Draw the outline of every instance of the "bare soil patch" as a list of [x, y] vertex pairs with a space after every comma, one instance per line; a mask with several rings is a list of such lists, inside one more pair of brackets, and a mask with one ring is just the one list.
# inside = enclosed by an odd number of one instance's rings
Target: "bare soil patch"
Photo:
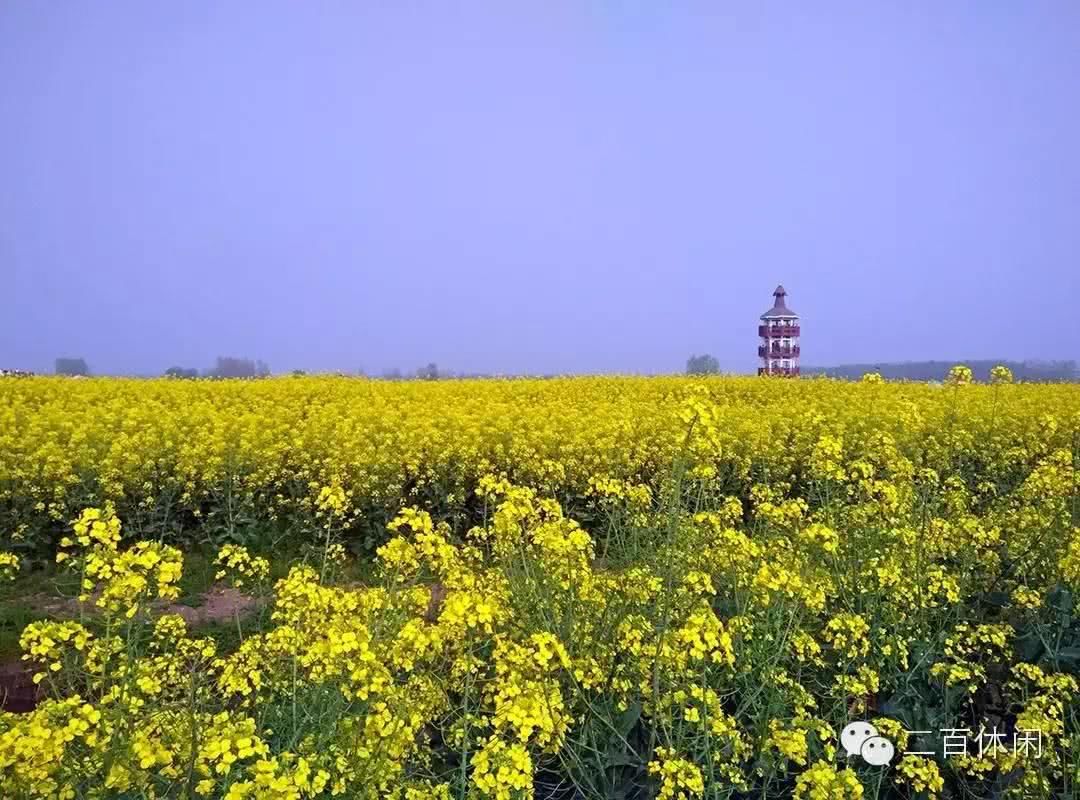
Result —
[[[156, 617], [167, 614], [178, 614], [192, 628], [218, 623], [228, 623], [238, 616], [244, 618], [257, 609], [259, 600], [230, 586], [215, 585], [199, 595], [199, 605], [159, 602], [152, 605], [152, 615]], [[17, 656], [0, 662], [0, 711], [23, 713], [32, 711], [44, 696], [32, 679], [34, 668]], [[59, 619], [77, 618], [82, 614], [93, 617], [100, 613], [93, 597], [85, 601], [52, 595], [39, 594], [25, 597], [22, 602], [43, 616]]]

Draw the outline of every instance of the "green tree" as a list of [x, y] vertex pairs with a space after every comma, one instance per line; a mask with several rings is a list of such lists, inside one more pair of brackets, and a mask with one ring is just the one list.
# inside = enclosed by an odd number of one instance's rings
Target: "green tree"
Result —
[[208, 376], [223, 378], [241, 378], [264, 377], [270, 374], [269, 366], [264, 361], [244, 358], [218, 356], [214, 367], [208, 372]]
[[720, 371], [719, 362], [714, 356], [707, 354], [693, 355], [687, 360], [686, 371], [687, 375], [697, 375], [718, 374]]
[[440, 376], [440, 372], [436, 363], [432, 362], [416, 370], [416, 378], [427, 380], [437, 380]]
[[57, 375], [80, 376], [85, 376], [89, 375], [89, 370], [85, 360], [80, 357], [75, 358], [69, 357], [60, 357], [55, 360], [54, 370]]
[[198, 369], [194, 368], [187, 368], [176, 366], [172, 366], [166, 370], [164, 374], [167, 377], [186, 379], [193, 379], [198, 377]]

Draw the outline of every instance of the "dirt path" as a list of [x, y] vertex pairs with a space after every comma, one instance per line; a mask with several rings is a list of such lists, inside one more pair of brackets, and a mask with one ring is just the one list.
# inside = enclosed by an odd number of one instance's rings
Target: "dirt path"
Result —
[[[256, 609], [258, 600], [231, 587], [215, 585], [199, 596], [201, 602], [197, 605], [174, 603], [157, 603], [152, 606], [152, 617], [157, 617], [167, 614], [178, 614], [192, 629], [211, 624], [231, 622], [238, 615], [243, 619]], [[34, 668], [27, 662], [16, 656], [0, 662], [0, 711], [23, 713], [32, 711], [44, 696], [32, 679]], [[46, 617], [57, 619], [70, 619], [79, 617], [81, 612], [94, 617], [100, 613], [92, 598], [82, 603], [78, 599], [43, 595], [32, 595], [24, 599], [25, 604]]]

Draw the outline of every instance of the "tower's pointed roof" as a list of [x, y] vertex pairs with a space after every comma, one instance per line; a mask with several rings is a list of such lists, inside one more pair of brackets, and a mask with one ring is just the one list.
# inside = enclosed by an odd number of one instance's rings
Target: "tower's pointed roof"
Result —
[[797, 314], [786, 306], [785, 301], [786, 291], [782, 285], [778, 285], [773, 293], [774, 297], [774, 303], [773, 307], [761, 315], [761, 319], [780, 318], [797, 318]]

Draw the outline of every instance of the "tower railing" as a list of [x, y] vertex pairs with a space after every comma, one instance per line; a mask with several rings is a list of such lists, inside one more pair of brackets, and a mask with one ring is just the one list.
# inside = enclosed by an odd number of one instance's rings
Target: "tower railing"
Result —
[[773, 338], [785, 336], [791, 337], [800, 335], [800, 325], [795, 325], [781, 326], [759, 325], [758, 334], [761, 337]]
[[783, 346], [774, 344], [770, 347], [763, 345], [759, 345], [758, 350], [758, 356], [763, 358], [766, 357], [779, 357], [783, 358], [798, 357], [801, 349], [799, 345], [795, 345]]

